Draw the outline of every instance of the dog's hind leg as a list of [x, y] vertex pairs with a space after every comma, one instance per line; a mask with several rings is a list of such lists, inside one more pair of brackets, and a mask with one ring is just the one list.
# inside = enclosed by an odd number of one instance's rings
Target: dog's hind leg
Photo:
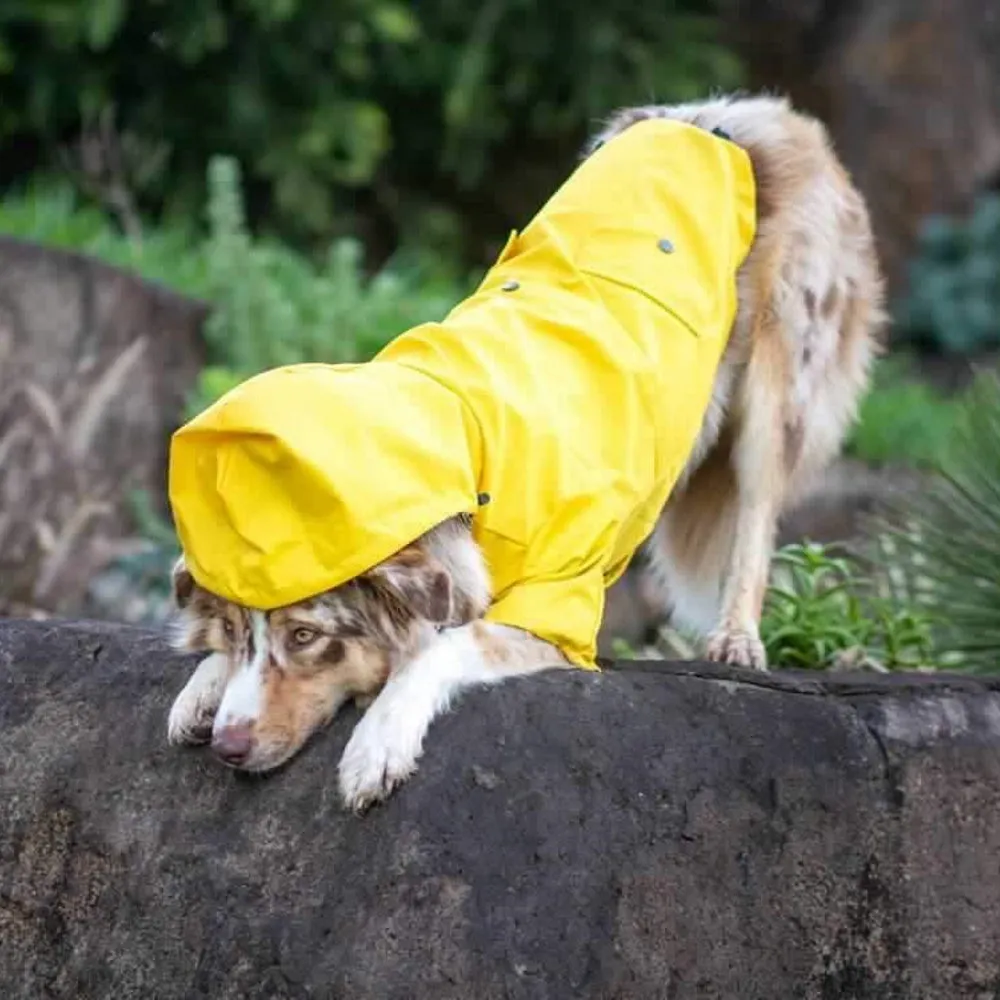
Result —
[[[839, 451], [866, 384], [875, 348], [875, 334], [882, 320], [880, 279], [862, 215], [847, 216], [844, 261], [819, 252], [781, 256], [754, 298], [758, 305], [750, 321], [749, 358], [732, 399], [730, 465], [735, 478], [735, 506], [729, 559], [723, 574], [718, 619], [709, 636], [707, 652], [711, 659], [765, 670], [766, 656], [758, 633], [779, 515], [787, 505]], [[852, 235], [861, 252], [848, 253]]]
[[787, 360], [780, 341], [780, 331], [772, 326], [773, 318], [765, 312], [753, 334], [754, 342], [749, 363], [736, 393], [730, 462], [735, 479], [734, 507], [727, 524], [731, 533], [730, 549], [723, 572], [718, 617], [708, 637], [707, 656], [712, 660], [763, 670], [767, 667], [765, 650], [759, 635], [759, 622], [766, 589], [777, 524], [784, 496], [787, 470], [785, 454], [788, 446], [783, 409], [782, 388], [789, 378]]

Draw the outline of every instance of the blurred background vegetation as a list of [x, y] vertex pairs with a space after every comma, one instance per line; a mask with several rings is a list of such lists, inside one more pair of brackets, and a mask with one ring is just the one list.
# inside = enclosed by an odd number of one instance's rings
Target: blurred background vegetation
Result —
[[[303, 360], [366, 360], [401, 329], [442, 315], [472, 287], [513, 226], [521, 226], [574, 165], [583, 141], [603, 116], [619, 105], [687, 99], [755, 82], [726, 32], [726, 0], [607, 0], [603, 3], [523, 0], [346, 0], [334, 5], [305, 0], [3, 0], [0, 17], [0, 233], [90, 254], [213, 305], [204, 330], [209, 361], [187, 398], [190, 413], [248, 375], [270, 366]], [[967, 397], [926, 378], [927, 359], [976, 358], [1000, 349], [1000, 194], [985, 190], [967, 213], [926, 213], [904, 281], [895, 283], [891, 347], [847, 445], [848, 455], [872, 468], [900, 465], [936, 475], [967, 418]], [[770, 646], [801, 662], [809, 649], [852, 650], [843, 615], [870, 636], [872, 603], [829, 615], [828, 587], [816, 581], [856, 579], [838, 555], [806, 547], [786, 553], [790, 576], [769, 603]], [[154, 505], [138, 496], [134, 516], [156, 549], [141, 552], [130, 571], [154, 588], [172, 544]], [[894, 628], [925, 652], [926, 622], [882, 609], [878, 657], [896, 664]], [[829, 621], [842, 632], [824, 637], [808, 622]], [[1000, 610], [1000, 579], [989, 599]]]
[[690, 0], [655, 5], [629, 0], [590, 6], [581, 18], [576, 3], [492, 0], [477, 6], [454, 0], [350, 0], [334, 5], [298, 0], [193, 0], [184, 4], [119, 0], [11, 0], [0, 8], [0, 186], [0, 231], [101, 256], [219, 306], [210, 334], [214, 355], [202, 389], [209, 395], [251, 370], [307, 357], [331, 360], [366, 357], [406, 324], [439, 316], [464, 293], [514, 225], [522, 224], [565, 174], [600, 116], [640, 95], [688, 98], [740, 83], [740, 63], [724, 45], [712, 3]]
[[552, 185], [598, 116], [640, 94], [690, 97], [739, 82], [739, 63], [723, 45], [711, 2], [688, 0], [652, 4], [629, 0], [587, 5], [585, 18], [569, 0], [490, 0], [473, 6], [457, 0], [348, 0], [332, 5], [308, 0], [190, 0], [182, 5], [153, 0], [7, 0], [0, 11], [0, 76], [5, 96], [0, 116], [0, 183], [8, 184], [70, 158], [86, 181], [118, 180], [121, 192], [103, 184], [106, 206], [123, 218], [133, 211], [162, 224], [187, 226], [203, 215], [208, 161], [217, 153], [237, 158], [243, 168], [249, 217], [255, 230], [275, 233], [302, 248], [322, 247], [334, 236], [361, 235], [376, 263], [401, 246], [477, 254]]

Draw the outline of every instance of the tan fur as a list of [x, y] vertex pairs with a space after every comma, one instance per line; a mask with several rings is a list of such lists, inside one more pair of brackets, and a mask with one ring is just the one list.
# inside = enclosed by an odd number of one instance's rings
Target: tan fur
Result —
[[[831, 148], [825, 128], [776, 97], [751, 97], [629, 109], [613, 115], [594, 146], [647, 117], [666, 117], [725, 132], [752, 158], [759, 199], [755, 242], [737, 277], [738, 310], [696, 446], [644, 552], [675, 620], [706, 637], [709, 658], [763, 669], [766, 665], [758, 627], [779, 514], [839, 450], [868, 379], [884, 317], [882, 283], [865, 203]], [[558, 651], [536, 638], [481, 620], [491, 601], [489, 577], [467, 517], [456, 517], [439, 526], [369, 573], [324, 595], [266, 616], [267, 663], [256, 658], [262, 694], [251, 716], [228, 715], [223, 726], [244, 740], [252, 729], [252, 750], [237, 766], [263, 771], [288, 758], [349, 698], [372, 706], [356, 729], [339, 767], [344, 800], [355, 809], [383, 797], [414, 770], [429, 722], [461, 687], [568, 663]], [[175, 592], [182, 609], [181, 646], [216, 650], [224, 656], [203, 664], [204, 678], [192, 678], [171, 712], [170, 738], [189, 743], [218, 706], [220, 686], [229, 693], [254, 656], [246, 641], [256, 612], [233, 608], [200, 590], [181, 564], [175, 574]], [[317, 630], [315, 643], [292, 650], [288, 637], [302, 625]], [[212, 740], [225, 740], [217, 718]], [[245, 714], [249, 700], [229, 699]]]
[[679, 622], [709, 635], [709, 657], [749, 666], [766, 666], [757, 628], [779, 513], [839, 451], [867, 383], [884, 322], [882, 281], [866, 207], [832, 148], [822, 124], [795, 112], [783, 98], [755, 97], [626, 110], [613, 117], [597, 140], [604, 140], [646, 117], [667, 117], [726, 132], [751, 156], [758, 190], [758, 225], [754, 245], [738, 276], [738, 315], [716, 379], [712, 402], [697, 447], [665, 509], [649, 546], [652, 565]]

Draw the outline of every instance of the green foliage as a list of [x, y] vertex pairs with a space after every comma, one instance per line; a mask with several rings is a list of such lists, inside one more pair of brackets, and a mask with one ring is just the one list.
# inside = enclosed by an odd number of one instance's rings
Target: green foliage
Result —
[[616, 636], [611, 639], [611, 653], [614, 659], [619, 660], [628, 660], [641, 658], [640, 651], [635, 648], [629, 641], [620, 636]]
[[775, 555], [773, 579], [767, 593], [760, 629], [771, 666], [816, 669], [865, 667], [880, 670], [911, 669], [930, 666], [932, 651], [931, 620], [925, 611], [876, 583], [862, 572], [856, 560], [835, 553], [832, 548], [808, 543], [786, 546]]
[[243, 379], [270, 367], [305, 362], [351, 362], [368, 360], [397, 334], [422, 322], [441, 319], [462, 294], [454, 278], [428, 275], [417, 266], [386, 268], [368, 279], [361, 268], [361, 248], [355, 240], [345, 237], [335, 242], [320, 267], [276, 241], [254, 241], [246, 227], [238, 165], [230, 158], [213, 158], [210, 167], [210, 234], [206, 248], [211, 300], [215, 307], [205, 328], [214, 363], [203, 373], [194, 407], [201, 408]]
[[935, 215], [927, 219], [921, 231], [918, 254], [911, 266], [909, 295], [896, 309], [896, 332], [902, 340], [945, 353], [970, 353], [1000, 346], [1000, 195], [992, 193], [981, 197], [967, 220]]
[[36, 183], [17, 196], [0, 200], [0, 232], [45, 244], [87, 253], [163, 283], [180, 292], [207, 299], [214, 306], [205, 330], [211, 356], [190, 404], [192, 411], [202, 408], [243, 379], [266, 368], [305, 361], [366, 361], [395, 335], [421, 322], [439, 319], [470, 289], [471, 278], [460, 280], [455, 271], [412, 254], [400, 255], [370, 277], [362, 269], [359, 243], [348, 237], [335, 241], [319, 264], [273, 239], [254, 239], [247, 231], [238, 165], [230, 158], [214, 158], [210, 165], [209, 236], [203, 237], [179, 225], [150, 229], [139, 242], [122, 236], [99, 209], [89, 206], [66, 185]]
[[668, 3], [499, 0], [475, 4], [445, 0], [343, 0], [335, 5], [295, 0], [195, 0], [174, 4], [133, 0], [6, 0], [0, 7], [0, 182], [53, 165], [55, 149], [95, 126], [111, 108], [129, 182], [144, 208], [190, 215], [204, 200], [204, 176], [210, 157], [220, 150], [244, 163], [255, 217], [277, 220], [286, 234], [323, 239], [356, 231], [361, 218], [403, 243], [420, 241], [424, 224], [436, 226], [440, 208], [492, 204], [499, 185], [507, 202], [521, 190], [516, 165], [548, 173], [542, 191], [564, 171], [587, 129], [617, 104], [682, 98], [739, 83], [739, 68], [722, 43], [712, 0], [674, 0]]
[[55, 181], [50, 178], [36, 178], [28, 185], [0, 200], [0, 233], [41, 244], [80, 252], [141, 274], [145, 277], [196, 297], [206, 297], [209, 291], [209, 270], [203, 242], [190, 227], [176, 223], [150, 230], [140, 241], [128, 239], [111, 223], [104, 212], [87, 201], [65, 181]]
[[129, 494], [128, 503], [139, 534], [147, 543], [142, 549], [119, 558], [115, 563], [115, 568], [125, 573], [134, 589], [144, 595], [161, 601], [169, 598], [171, 590], [171, 572], [174, 563], [180, 554], [180, 548], [173, 528], [154, 508], [149, 495], [145, 491], [137, 490]]
[[994, 672], [1000, 667], [1000, 379], [994, 372], [980, 374], [965, 399], [941, 473], [921, 496], [911, 500], [902, 512], [907, 516], [903, 527], [893, 533], [899, 548], [898, 565], [905, 574], [908, 585], [937, 623], [936, 645], [953, 668], [979, 673]]
[[[760, 634], [772, 669], [803, 669], [814, 670], [867, 669], [881, 672], [912, 669], [931, 670], [936, 664], [932, 610], [922, 604], [910, 586], [908, 577], [892, 564], [898, 547], [890, 535], [878, 538], [877, 559], [871, 561], [871, 572], [863, 571], [861, 557], [840, 552], [837, 547], [808, 543], [786, 545], [775, 554], [760, 624]], [[611, 652], [618, 659], [661, 657], [687, 659], [698, 658], [701, 644], [664, 626], [653, 648], [638, 650], [619, 636], [612, 639]]]
[[873, 465], [895, 462], [930, 468], [936, 467], [943, 456], [954, 427], [960, 405], [959, 401], [940, 392], [913, 374], [906, 357], [889, 357], [880, 362], [876, 369], [872, 388], [861, 404], [858, 419], [845, 444], [846, 453]]

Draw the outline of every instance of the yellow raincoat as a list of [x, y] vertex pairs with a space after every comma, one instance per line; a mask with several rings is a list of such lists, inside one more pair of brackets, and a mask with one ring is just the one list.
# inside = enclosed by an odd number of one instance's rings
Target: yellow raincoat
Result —
[[400, 336], [367, 365], [291, 365], [250, 378], [176, 432], [171, 444], [170, 499], [188, 567], [200, 585], [242, 605], [267, 609], [305, 599], [368, 570], [438, 523], [460, 512], [474, 513], [474, 532], [491, 568], [495, 598], [487, 619], [524, 629], [556, 645], [579, 666], [592, 667], [605, 594], [651, 529], [695, 442], [735, 312], [735, 275], [755, 235], [755, 187], [749, 158], [738, 145], [697, 128], [663, 119], [636, 123], [584, 161], [521, 234], [514, 234], [478, 289], [440, 322], [421, 325]]

